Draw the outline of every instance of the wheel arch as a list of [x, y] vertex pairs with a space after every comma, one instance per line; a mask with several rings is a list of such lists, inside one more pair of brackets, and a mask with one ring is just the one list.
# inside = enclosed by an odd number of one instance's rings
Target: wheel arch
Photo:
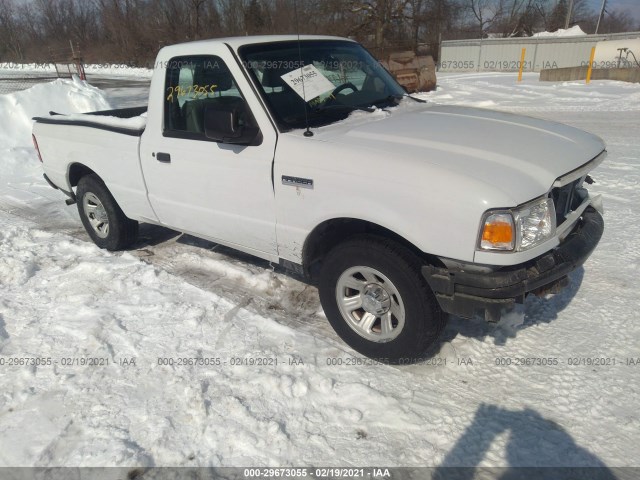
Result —
[[342, 217], [324, 221], [315, 227], [309, 234], [305, 240], [302, 252], [302, 264], [304, 275], [312, 280], [316, 278], [322, 265], [322, 261], [328, 252], [339, 244], [357, 235], [373, 235], [391, 240], [403, 246], [426, 263], [436, 266], [443, 266], [442, 262], [435, 256], [422, 251], [413, 243], [390, 229], [376, 223], [356, 218]]
[[78, 162], [70, 164], [68, 171], [68, 181], [70, 187], [77, 187], [78, 183], [81, 178], [87, 175], [93, 174], [101, 178], [95, 171], [83, 164]]

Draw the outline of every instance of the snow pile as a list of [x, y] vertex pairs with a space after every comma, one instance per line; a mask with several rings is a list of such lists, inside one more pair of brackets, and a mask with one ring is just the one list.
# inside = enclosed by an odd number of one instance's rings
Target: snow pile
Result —
[[554, 32], [540, 32], [532, 35], [532, 37], [542, 38], [553, 37], [568, 37], [581, 36], [588, 35], [580, 28], [579, 24], [574, 26], [567, 29], [559, 29]]
[[71, 217], [71, 211], [54, 208], [55, 202], [60, 201], [60, 193], [53, 190], [46, 184], [42, 176], [42, 168], [32, 143], [31, 137], [33, 116], [47, 116], [49, 111], [68, 113], [109, 109], [110, 105], [102, 91], [76, 79], [72, 80], [59, 79], [53, 82], [35, 85], [29, 89], [9, 94], [0, 95], [0, 199], [0, 210], [15, 211], [20, 210], [29, 216], [38, 211], [47, 212], [52, 225], [57, 224], [64, 228], [77, 224], [77, 219]]
[[0, 95], [0, 146], [11, 148], [20, 146], [24, 147], [31, 145], [32, 118], [36, 116], [48, 116], [48, 112], [69, 113], [105, 110], [111, 108], [103, 92], [75, 78], [71, 80], [59, 79], [49, 83], [38, 84], [26, 90], [9, 94]]

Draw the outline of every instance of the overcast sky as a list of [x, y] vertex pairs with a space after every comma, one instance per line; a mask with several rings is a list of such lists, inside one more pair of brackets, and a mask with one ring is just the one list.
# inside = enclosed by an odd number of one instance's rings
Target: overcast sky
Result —
[[[607, 0], [607, 11], [618, 10], [623, 10], [629, 12], [636, 20], [640, 21], [640, 0]], [[602, 0], [588, 0], [590, 4], [595, 11], [599, 12], [602, 6]]]

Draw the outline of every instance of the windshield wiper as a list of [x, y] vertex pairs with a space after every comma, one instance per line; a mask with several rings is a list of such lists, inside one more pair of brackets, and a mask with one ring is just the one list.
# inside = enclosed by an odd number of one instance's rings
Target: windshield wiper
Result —
[[384, 98], [371, 103], [375, 105], [391, 103], [395, 106], [399, 104], [399, 103], [403, 98], [407, 97], [419, 103], [427, 103], [427, 101], [425, 100], [414, 97], [407, 93], [401, 94], [390, 95]]
[[421, 99], [413, 96], [407, 93], [408, 94], [404, 94], [403, 97], [407, 97], [419, 103], [428, 103], [427, 100]]
[[330, 105], [323, 105], [314, 109], [309, 113], [321, 113], [329, 111], [337, 111], [344, 110], [353, 111], [357, 110], [364, 111], [371, 113], [375, 111], [375, 108], [372, 107], [356, 106], [340, 104], [332, 104]]
[[385, 106], [379, 108], [383, 108], [387, 106], [394, 106], [398, 105], [400, 101], [403, 97], [403, 95], [390, 95], [386, 97], [372, 102], [371, 101], [372, 105], [378, 106], [383, 105]]

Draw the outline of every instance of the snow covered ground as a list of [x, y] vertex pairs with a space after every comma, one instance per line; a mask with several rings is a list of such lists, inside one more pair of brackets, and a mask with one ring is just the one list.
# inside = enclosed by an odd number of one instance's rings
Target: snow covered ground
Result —
[[[593, 174], [597, 183], [590, 188], [604, 195], [606, 230], [598, 249], [584, 266], [572, 275], [568, 290], [550, 299], [528, 298], [524, 323], [493, 326], [452, 317], [431, 362], [408, 366], [371, 365], [342, 343], [324, 319], [315, 290], [262, 262], [203, 241], [155, 227], [145, 227], [135, 250], [118, 254], [101, 251], [85, 236], [74, 207], [65, 207], [63, 195], [46, 186], [31, 142], [28, 117], [54, 110], [71, 114], [126, 101], [126, 92], [118, 91], [113, 99], [97, 89], [61, 80], [0, 98], [0, 466], [247, 466], [251, 465], [416, 466], [640, 466], [640, 414], [636, 404], [640, 393], [640, 323], [637, 318], [640, 269], [640, 85], [609, 82], [538, 83], [535, 73], [518, 85], [513, 74], [440, 75], [438, 90], [424, 96], [434, 102], [494, 108], [569, 123], [604, 137], [610, 156]], [[517, 365], [526, 358], [544, 358], [546, 365]]]
[[[138, 104], [146, 102], [147, 91], [141, 101], [131, 88], [141, 86], [148, 90], [149, 82], [153, 71], [145, 68], [130, 67], [126, 65], [111, 64], [97, 65], [90, 64], [85, 66], [85, 71], [88, 81], [101, 88], [107, 88], [111, 91], [110, 100], [116, 109], [122, 103], [118, 94], [120, 90], [126, 89], [127, 98], [123, 99], [127, 106], [132, 103]], [[15, 90], [23, 90], [42, 82], [57, 77], [56, 67], [52, 64], [22, 64], [6, 62], [0, 64], [0, 94], [10, 93]]]

